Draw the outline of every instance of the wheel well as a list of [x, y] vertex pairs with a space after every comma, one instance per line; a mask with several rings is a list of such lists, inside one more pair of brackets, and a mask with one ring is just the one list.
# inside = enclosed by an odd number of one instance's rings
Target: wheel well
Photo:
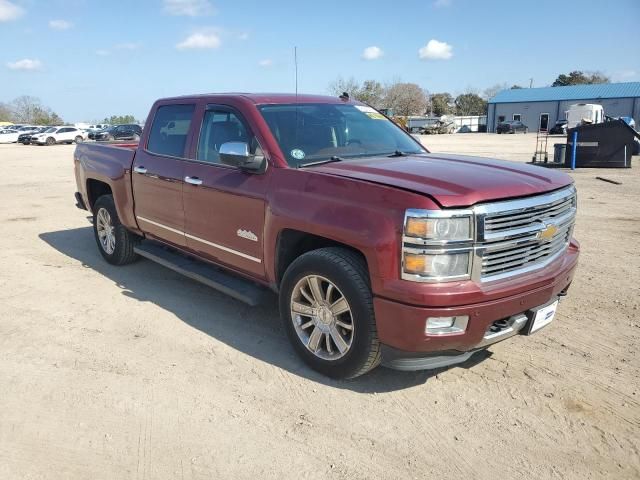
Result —
[[279, 285], [289, 265], [297, 258], [310, 251], [328, 247], [341, 247], [352, 251], [356, 253], [361, 257], [368, 269], [366, 258], [362, 252], [349, 245], [324, 237], [315, 235], [305, 232], [289, 229], [285, 229], [279, 234], [276, 253], [276, 282]]
[[113, 193], [110, 186], [104, 182], [93, 179], [87, 179], [87, 193], [89, 205], [92, 209], [95, 202], [99, 197], [105, 195]]

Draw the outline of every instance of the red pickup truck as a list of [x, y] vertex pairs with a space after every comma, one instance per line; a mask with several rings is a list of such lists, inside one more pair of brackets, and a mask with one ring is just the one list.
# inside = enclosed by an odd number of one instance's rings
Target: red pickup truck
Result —
[[580, 245], [572, 238], [577, 198], [571, 178], [564, 173], [516, 163], [456, 155], [432, 154], [378, 111], [359, 102], [324, 96], [268, 94], [215, 94], [161, 99], [152, 106], [139, 144], [80, 144], [74, 153], [78, 207], [92, 211], [97, 248], [109, 264], [124, 265], [144, 256], [252, 305], [258, 305], [266, 292], [277, 292], [285, 329], [295, 350], [312, 368], [335, 378], [351, 378], [365, 373], [380, 364], [407, 370], [437, 368], [460, 363], [491, 344], [517, 334], [529, 335], [553, 320], [559, 298], [567, 294], [577, 263]]

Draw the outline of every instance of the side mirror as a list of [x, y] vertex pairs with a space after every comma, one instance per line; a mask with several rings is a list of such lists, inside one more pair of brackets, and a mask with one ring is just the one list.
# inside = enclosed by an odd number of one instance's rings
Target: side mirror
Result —
[[171, 121], [167, 126], [167, 129], [171, 129], [175, 128], [175, 122]]
[[266, 162], [263, 155], [259, 155], [251, 154], [247, 143], [243, 142], [225, 142], [220, 147], [219, 153], [220, 163], [227, 165], [234, 166], [246, 171], [258, 173], [263, 173]]

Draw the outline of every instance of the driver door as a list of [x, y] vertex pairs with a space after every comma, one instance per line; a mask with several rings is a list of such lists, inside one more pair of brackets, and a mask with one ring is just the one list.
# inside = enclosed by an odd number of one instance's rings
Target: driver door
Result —
[[202, 118], [198, 145], [193, 159], [185, 163], [184, 177], [185, 181], [183, 193], [185, 221], [185, 232], [187, 247], [199, 255], [217, 263], [224, 264], [232, 268], [260, 276], [265, 276], [263, 256], [263, 237], [267, 187], [270, 176], [270, 170], [263, 174], [249, 173], [220, 162], [219, 151], [222, 144], [229, 142], [247, 142], [254, 153], [258, 147], [257, 141], [239, 112], [229, 107], [216, 105], [207, 107]]

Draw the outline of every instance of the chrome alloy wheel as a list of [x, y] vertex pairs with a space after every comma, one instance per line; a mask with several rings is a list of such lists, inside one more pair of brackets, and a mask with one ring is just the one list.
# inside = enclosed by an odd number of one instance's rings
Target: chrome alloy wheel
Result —
[[345, 356], [349, 351], [352, 345], [354, 336], [354, 323], [351, 309], [346, 298], [334, 284], [326, 278], [315, 275], [309, 275], [300, 279], [292, 291], [290, 306], [292, 319], [297, 335], [309, 351], [319, 358], [326, 360], [337, 360]]
[[100, 208], [97, 213], [96, 218], [96, 228], [100, 244], [105, 253], [111, 255], [114, 253], [116, 240], [115, 235], [115, 231], [111, 217], [108, 211], [104, 208]]

